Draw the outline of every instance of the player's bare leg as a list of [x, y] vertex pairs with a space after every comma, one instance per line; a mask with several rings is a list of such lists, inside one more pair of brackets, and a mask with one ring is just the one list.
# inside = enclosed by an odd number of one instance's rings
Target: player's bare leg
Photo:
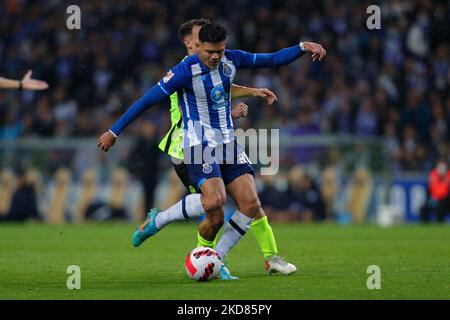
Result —
[[[202, 197], [202, 205], [205, 210], [206, 216], [199, 226], [199, 236], [208, 241], [213, 241], [223, 224], [224, 218], [224, 206], [226, 199], [226, 191], [222, 178], [209, 178], [201, 185]], [[238, 278], [231, 275], [225, 264], [223, 264], [218, 277], [223, 280], [236, 280]]]
[[[229, 221], [225, 224], [224, 231], [215, 249], [221, 257], [223, 259], [227, 254], [245, 234], [249, 228], [260, 207], [259, 199], [257, 197], [256, 190], [251, 189], [246, 177], [249, 174], [245, 174], [233, 180], [227, 187], [230, 194], [236, 201], [237, 209]], [[237, 193], [241, 193], [238, 198]]]
[[[265, 214], [261, 206], [253, 176], [250, 174], [244, 174], [227, 185], [227, 190], [233, 198], [235, 200], [238, 212], [242, 213], [249, 218], [259, 219], [265, 216]], [[286, 275], [294, 273], [297, 269], [293, 264], [288, 263], [274, 251], [273, 255], [266, 257], [265, 264], [266, 269], [270, 274], [279, 273]], [[231, 248], [220, 241], [216, 247], [216, 251], [221, 255], [225, 256]]]
[[223, 224], [224, 215], [224, 211], [223, 207], [226, 200], [226, 190], [222, 179], [217, 177], [208, 179], [201, 185], [202, 197], [201, 196], [202, 205], [205, 210], [206, 215], [204, 220], [199, 224], [199, 234], [206, 240], [213, 241]]

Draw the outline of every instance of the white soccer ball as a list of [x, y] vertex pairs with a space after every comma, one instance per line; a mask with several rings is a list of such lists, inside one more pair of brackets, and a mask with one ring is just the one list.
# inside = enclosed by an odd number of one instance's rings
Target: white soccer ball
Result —
[[210, 248], [206, 247], [198, 247], [194, 249], [187, 255], [185, 263], [185, 268], [187, 273], [190, 278], [199, 281], [206, 281], [214, 279], [218, 277], [222, 263], [217, 252]]

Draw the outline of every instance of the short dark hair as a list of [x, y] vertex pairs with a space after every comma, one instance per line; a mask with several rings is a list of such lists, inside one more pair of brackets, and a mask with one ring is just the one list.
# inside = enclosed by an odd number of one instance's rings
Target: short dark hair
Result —
[[186, 22], [182, 24], [178, 30], [178, 35], [181, 41], [183, 41], [185, 37], [192, 34], [192, 31], [194, 26], [198, 26], [202, 27], [207, 24], [210, 23], [210, 20], [202, 18], [198, 19], [193, 19]]
[[202, 27], [199, 33], [199, 40], [203, 42], [217, 43], [225, 40], [227, 36], [227, 31], [225, 27], [217, 23], [211, 22]]

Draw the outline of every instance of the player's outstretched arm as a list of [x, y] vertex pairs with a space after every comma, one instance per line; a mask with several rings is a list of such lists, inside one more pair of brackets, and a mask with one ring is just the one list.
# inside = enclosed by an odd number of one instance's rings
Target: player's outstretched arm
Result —
[[274, 102], [278, 100], [277, 96], [270, 90], [266, 88], [255, 88], [242, 86], [233, 84], [232, 86], [231, 93], [231, 97], [232, 99], [236, 98], [247, 97], [259, 97], [264, 99], [267, 101], [268, 105], [272, 105]]
[[44, 90], [48, 88], [48, 86], [47, 82], [40, 80], [33, 79], [31, 78], [32, 72], [30, 69], [21, 80], [16, 80], [0, 77], [0, 88], [5, 89], [11, 89], [38, 90]]
[[110, 130], [102, 134], [98, 140], [97, 146], [106, 152], [113, 146], [117, 138], [124, 129], [138, 117], [138, 116], [151, 107], [178, 90], [183, 87], [184, 82], [187, 78], [187, 74], [184, 70], [183, 64], [179, 64], [172, 69], [156, 84], [152, 87], [127, 110], [113, 125]]
[[242, 69], [257, 68], [273, 68], [290, 64], [309, 51], [312, 55], [312, 61], [321, 61], [326, 55], [326, 50], [319, 44], [311, 42], [301, 42], [294, 46], [282, 49], [273, 53], [251, 53], [239, 50], [230, 50], [229, 53], [231, 58], [238, 64], [238, 68]]
[[119, 134], [142, 113], [153, 105], [163, 100], [168, 95], [159, 85], [155, 85], [150, 89], [127, 110], [113, 125], [110, 130], [106, 132], [101, 135], [97, 142], [97, 146], [103, 151], [107, 152], [114, 144]]

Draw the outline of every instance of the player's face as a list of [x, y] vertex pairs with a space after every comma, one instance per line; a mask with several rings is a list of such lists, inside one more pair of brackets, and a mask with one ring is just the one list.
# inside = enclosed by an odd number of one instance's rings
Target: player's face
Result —
[[225, 41], [220, 42], [216, 43], [204, 42], [199, 41], [200, 45], [198, 54], [200, 59], [207, 67], [212, 68], [216, 68], [219, 64], [224, 54], [225, 46]]

